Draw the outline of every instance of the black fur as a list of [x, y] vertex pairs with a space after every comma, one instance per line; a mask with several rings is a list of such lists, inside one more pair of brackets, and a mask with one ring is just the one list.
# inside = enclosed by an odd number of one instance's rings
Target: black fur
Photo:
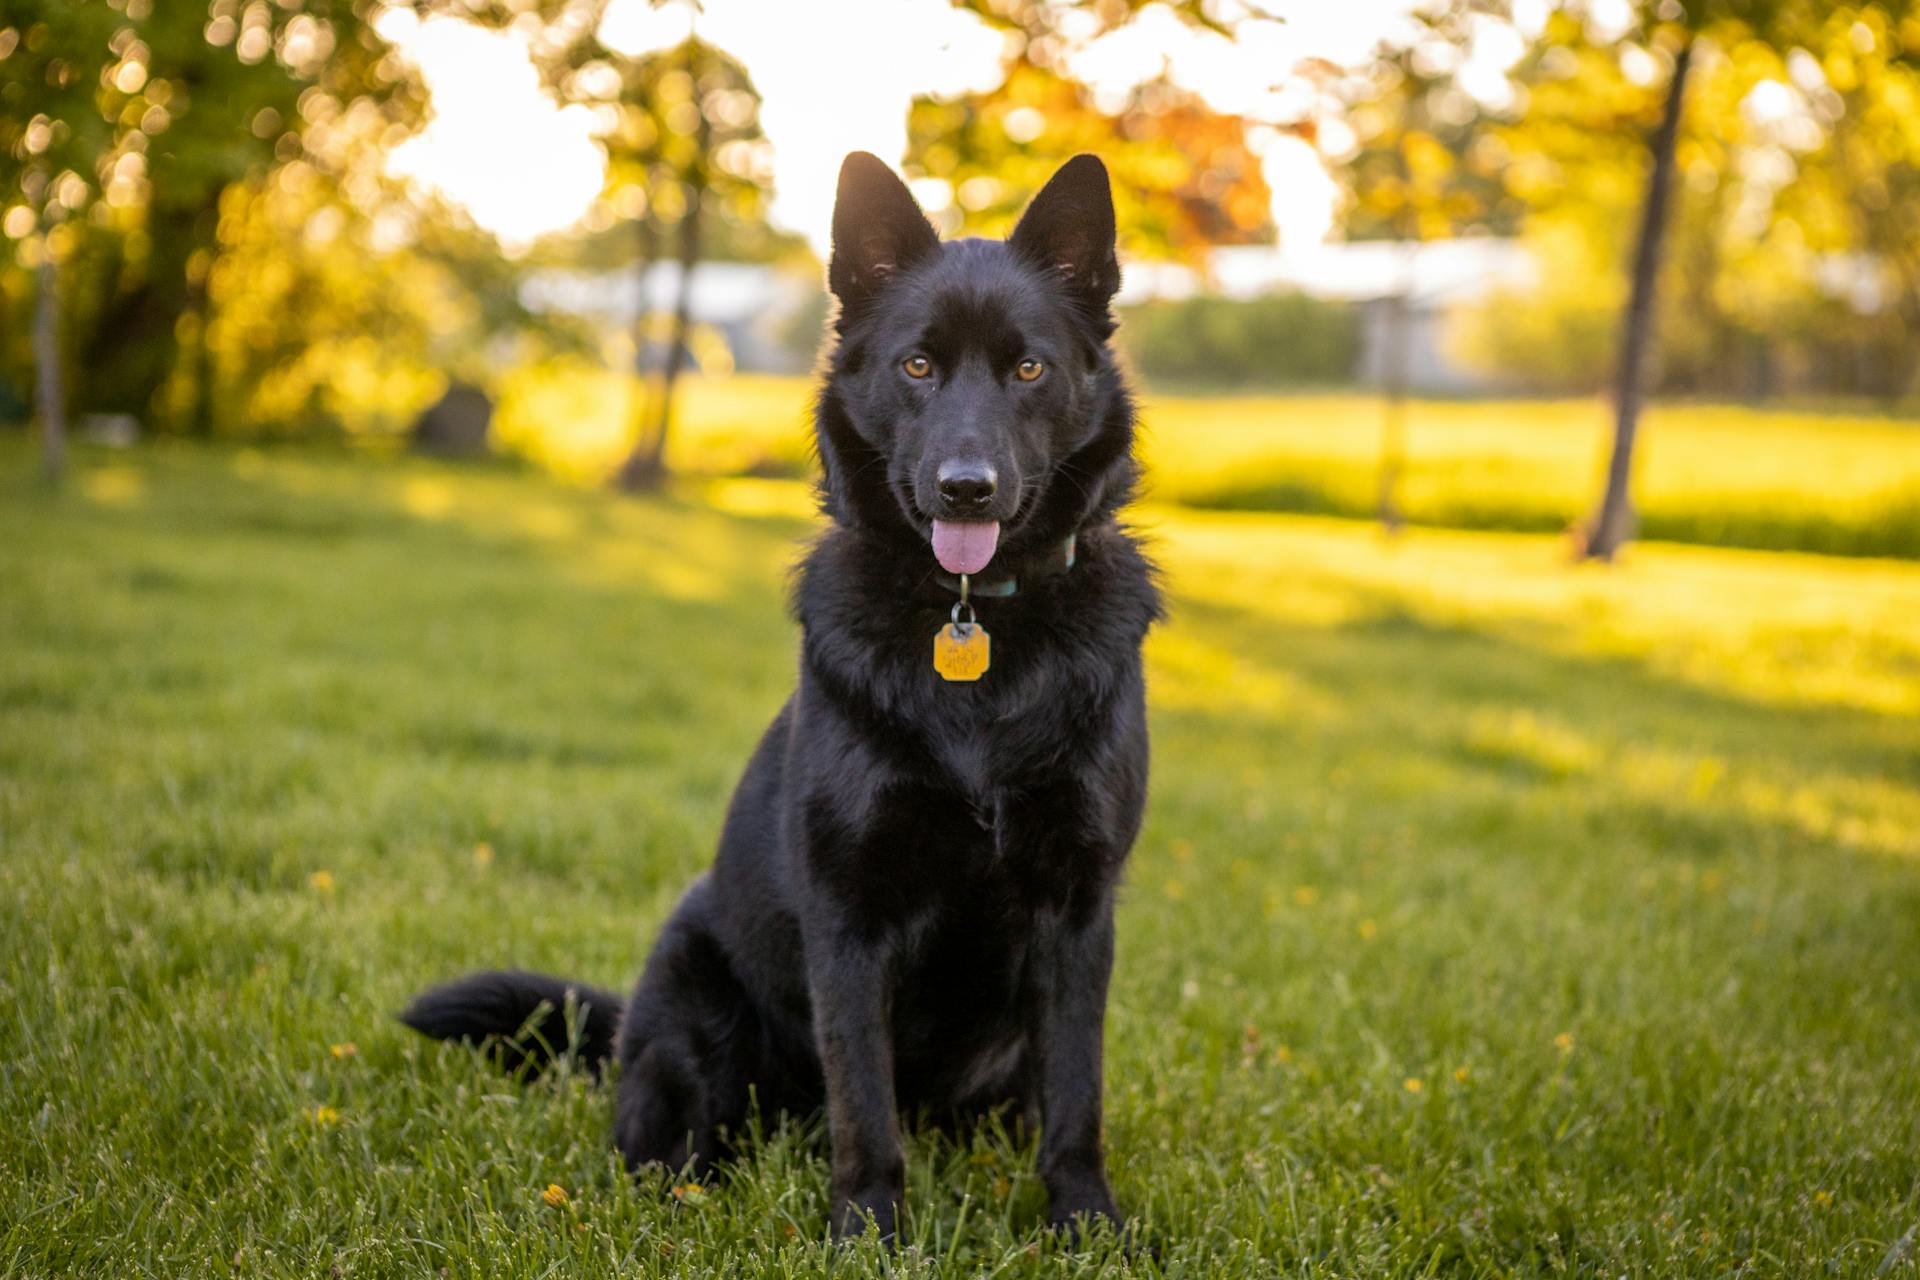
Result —
[[490, 971], [468, 976], [420, 994], [399, 1016], [403, 1023], [432, 1038], [464, 1041], [500, 1054], [503, 1065], [537, 1076], [556, 1057], [571, 1054], [595, 1071], [612, 1055], [623, 999], [616, 993], [557, 978], [520, 971]]
[[[734, 795], [713, 867], [691, 887], [659, 937], [619, 1025], [616, 1142], [629, 1164], [705, 1165], [747, 1115], [751, 1093], [766, 1114], [827, 1110], [836, 1232], [894, 1228], [903, 1188], [901, 1110], [972, 1113], [1007, 1103], [1040, 1129], [1040, 1164], [1056, 1222], [1118, 1217], [1103, 1168], [1101, 1059], [1116, 885], [1140, 821], [1148, 772], [1140, 643], [1160, 608], [1147, 561], [1114, 517], [1133, 487], [1133, 407], [1108, 345], [1118, 274], [1107, 172], [1092, 156], [1071, 160], [1040, 193], [1008, 242], [939, 241], [904, 185], [875, 157], [855, 153], [841, 171], [830, 279], [841, 306], [815, 418], [829, 524], [798, 571], [793, 604], [803, 635], [799, 685], [758, 746]], [[975, 601], [992, 639], [992, 667], [977, 684], [945, 683], [931, 667], [932, 642], [955, 599], [938, 581], [929, 539], [942, 464], [990, 467], [998, 479], [985, 514], [1002, 521], [1001, 543], [983, 578], [1018, 576], [1017, 594]], [[523, 975], [489, 975], [428, 993], [407, 1017], [428, 1035], [510, 1038], [567, 984]], [[586, 1050], [604, 1046], [604, 997], [582, 990]], [[1023, 570], [1057, 558], [1065, 538], [1075, 540], [1075, 566], [1044, 577]], [[1042, 362], [1040, 378], [1014, 376], [1023, 359]]]

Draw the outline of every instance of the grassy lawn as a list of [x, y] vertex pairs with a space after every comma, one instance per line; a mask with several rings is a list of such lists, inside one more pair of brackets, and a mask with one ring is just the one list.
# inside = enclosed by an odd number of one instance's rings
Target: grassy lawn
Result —
[[[1067, 1275], [1099, 1262], [1043, 1235], [1031, 1151], [989, 1131], [962, 1143], [913, 1139], [904, 1252], [827, 1247], [824, 1149], [817, 1123], [769, 1130], [716, 1186], [627, 1181], [608, 1152], [609, 1092], [577, 1077], [516, 1088], [460, 1048], [423, 1043], [390, 1019], [412, 989], [475, 965], [513, 962], [625, 985], [679, 890], [706, 861], [734, 775], [794, 674], [782, 579], [810, 525], [797, 483], [731, 480], [659, 500], [623, 501], [508, 470], [173, 446], [82, 458], [66, 493], [41, 492], [17, 436], [0, 453], [0, 1275]], [[1152, 643], [1155, 790], [1125, 898], [1109, 1043], [1109, 1140], [1117, 1195], [1162, 1248], [1141, 1275], [1916, 1275], [1920, 1208], [1920, 565], [1646, 544], [1616, 571], [1568, 570], [1553, 536], [1421, 531], [1390, 547], [1356, 521], [1146, 508], [1176, 612]]]
[[[1656, 404], [1645, 418], [1636, 491], [1644, 530], [1649, 537], [1699, 544], [1920, 558], [1920, 422], [1869, 416]], [[1377, 396], [1352, 393], [1291, 396], [1146, 396], [1146, 452], [1152, 497], [1189, 506], [1367, 517], [1375, 511], [1382, 410]], [[1611, 437], [1608, 410], [1597, 401], [1420, 401], [1412, 404], [1402, 506], [1413, 523], [1444, 527], [1550, 532], [1563, 529], [1595, 506]], [[810, 386], [801, 379], [743, 376], [691, 381], [673, 455], [683, 469], [724, 473], [752, 469], [802, 475], [810, 464], [806, 415]], [[628, 426], [624, 381], [605, 370], [570, 367], [528, 370], [512, 378], [501, 423], [508, 441], [563, 473], [583, 478], [602, 475], [618, 460]]]

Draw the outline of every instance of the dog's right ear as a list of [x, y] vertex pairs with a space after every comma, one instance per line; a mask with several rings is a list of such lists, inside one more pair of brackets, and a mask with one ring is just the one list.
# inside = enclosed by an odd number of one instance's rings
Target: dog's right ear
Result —
[[858, 305], [919, 258], [938, 247], [938, 236], [903, 181], [877, 157], [864, 151], [848, 154], [840, 172], [834, 213], [829, 287], [847, 309]]

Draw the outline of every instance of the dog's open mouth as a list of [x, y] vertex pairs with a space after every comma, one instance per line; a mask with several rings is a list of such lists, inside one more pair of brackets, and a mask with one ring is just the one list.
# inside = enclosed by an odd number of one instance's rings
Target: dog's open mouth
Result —
[[990, 562], [998, 542], [1000, 527], [999, 521], [949, 521], [935, 518], [932, 522], [932, 545], [936, 558], [943, 568], [953, 574], [978, 574]]

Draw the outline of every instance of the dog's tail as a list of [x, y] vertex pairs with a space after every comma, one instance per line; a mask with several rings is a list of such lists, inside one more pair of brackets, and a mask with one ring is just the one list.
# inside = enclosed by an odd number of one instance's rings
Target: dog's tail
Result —
[[422, 992], [398, 1016], [402, 1023], [432, 1038], [463, 1041], [493, 1053], [504, 1068], [535, 1077], [556, 1059], [571, 1057], [597, 1075], [614, 1051], [622, 1002], [618, 994], [561, 978], [506, 969], [473, 974]]

